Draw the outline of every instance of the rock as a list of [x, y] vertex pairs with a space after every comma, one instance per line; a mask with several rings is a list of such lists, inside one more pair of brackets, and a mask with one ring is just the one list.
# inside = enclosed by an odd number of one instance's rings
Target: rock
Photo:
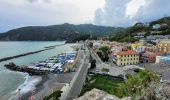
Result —
[[[155, 83], [151, 84], [147, 89], [142, 90], [142, 93], [140, 97], [139, 96], [140, 99], [143, 98], [142, 100], [170, 100], [170, 87], [164, 84], [160, 84], [158, 83], [156, 84]], [[138, 98], [137, 100], [139, 100]]]
[[82, 96], [76, 99], [77, 100], [132, 100], [130, 99], [126, 99], [128, 98], [121, 99], [113, 95], [107, 93], [101, 90], [97, 89], [93, 88], [95, 89], [90, 90], [92, 91], [87, 92]]

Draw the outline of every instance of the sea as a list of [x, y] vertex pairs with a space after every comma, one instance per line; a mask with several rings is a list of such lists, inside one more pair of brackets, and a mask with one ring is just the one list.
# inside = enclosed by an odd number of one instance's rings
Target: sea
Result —
[[65, 44], [65, 41], [55, 41], [51, 42], [47, 41], [39, 42], [36, 41], [32, 42], [28, 41], [30, 42], [0, 42], [0, 58], [2, 58], [16, 55], [28, 52], [33, 51], [44, 49], [44, 47], [56, 45], [60, 45], [53, 49], [49, 50], [34, 54], [25, 56], [23, 57], [17, 58], [10, 60], [2, 62], [0, 62], [0, 100], [6, 100], [10, 99], [11, 96], [17, 94], [17, 92], [20, 88], [23, 93], [29, 91], [29, 89], [34, 88], [36, 83], [40, 81], [41, 79], [42, 78], [37, 76], [31, 77], [26, 73], [18, 72], [11, 71], [5, 68], [4, 65], [9, 63], [12, 62], [13, 62], [18, 65], [27, 65], [31, 63], [33, 63], [44, 60], [49, 57], [55, 56], [59, 54], [60, 53], [64, 53], [71, 52], [73, 49], [70, 47], [74, 44]]

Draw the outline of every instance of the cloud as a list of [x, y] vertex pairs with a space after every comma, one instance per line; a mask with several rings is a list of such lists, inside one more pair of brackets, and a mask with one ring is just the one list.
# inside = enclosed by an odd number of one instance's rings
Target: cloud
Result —
[[129, 17], [127, 16], [126, 15], [127, 4], [132, 0], [105, 0], [105, 4], [104, 8], [100, 8], [96, 10], [95, 14], [94, 23], [98, 25], [114, 26], [122, 26], [129, 25], [130, 21], [129, 23]]
[[149, 22], [166, 16], [170, 16], [170, 1], [168, 0], [105, 0], [105, 4], [103, 8], [99, 8], [95, 13], [94, 23], [98, 25], [116, 26], [124, 26], [122, 27], [130, 26], [136, 23], [137, 22]]
[[33, 2], [37, 2], [39, 0], [26, 0], [31, 3]]
[[0, 24], [3, 26], [0, 28], [0, 32], [9, 30], [10, 29], [23, 26], [38, 25], [40, 26], [47, 25], [61, 24], [66, 22], [76, 24], [87, 23], [93, 20], [94, 16], [94, 13], [96, 9], [101, 7], [103, 6], [105, 1], [103, 0], [14, 0], [0, 0], [0, 15], [1, 13]]
[[170, 16], [170, 1], [168, 0], [145, 0], [145, 5], [141, 6], [140, 8], [136, 14], [133, 19], [136, 20], [144, 22], [148, 22], [161, 18], [166, 16]]
[[50, 0], [25, 0], [31, 3], [34, 3], [40, 1], [47, 3], [50, 3], [52, 1]]

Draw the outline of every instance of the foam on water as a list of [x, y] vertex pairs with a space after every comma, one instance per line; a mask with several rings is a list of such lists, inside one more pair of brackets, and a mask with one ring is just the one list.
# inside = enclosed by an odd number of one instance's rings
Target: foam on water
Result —
[[33, 91], [33, 89], [34, 91], [36, 87], [35, 87], [40, 81], [41, 83], [42, 77], [40, 76], [29, 76], [28, 73], [25, 77], [26, 79], [24, 83], [19, 86], [16, 90], [11, 93], [12, 96], [11, 97], [9, 100], [17, 100], [19, 97], [19, 91], [17, 90], [21, 89], [20, 92], [21, 97], [23, 94]]

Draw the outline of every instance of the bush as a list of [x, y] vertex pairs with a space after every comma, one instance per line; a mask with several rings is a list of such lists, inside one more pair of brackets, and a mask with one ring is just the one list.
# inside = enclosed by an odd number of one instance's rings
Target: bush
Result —
[[146, 70], [140, 70], [140, 72], [138, 74], [134, 75], [129, 75], [128, 79], [127, 80], [124, 84], [122, 84], [120, 88], [122, 88], [119, 90], [122, 90], [122, 94], [124, 94], [126, 96], [139, 96], [141, 93], [142, 89], [144, 89], [148, 87], [150, 87], [148, 86], [152, 83], [156, 83], [159, 82], [159, 78], [160, 79], [158, 75], [150, 71]]
[[102, 68], [101, 71], [105, 72], [109, 72], [109, 69], [107, 68]]
[[59, 96], [60, 97], [62, 92], [60, 91], [56, 91], [54, 92], [48, 96], [46, 96], [42, 99], [45, 100], [52, 100], [50, 99], [55, 100], [59, 100]]

